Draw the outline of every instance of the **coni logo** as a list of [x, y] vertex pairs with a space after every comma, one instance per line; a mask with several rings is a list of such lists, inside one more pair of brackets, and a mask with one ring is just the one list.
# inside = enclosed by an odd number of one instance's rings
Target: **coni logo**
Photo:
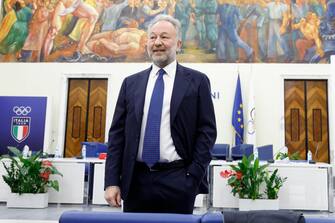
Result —
[[26, 116], [32, 111], [32, 110], [30, 106], [14, 106], [12, 110], [17, 115], [12, 117], [11, 126], [11, 135], [13, 139], [19, 143], [20, 143], [29, 137], [31, 122], [31, 117]]

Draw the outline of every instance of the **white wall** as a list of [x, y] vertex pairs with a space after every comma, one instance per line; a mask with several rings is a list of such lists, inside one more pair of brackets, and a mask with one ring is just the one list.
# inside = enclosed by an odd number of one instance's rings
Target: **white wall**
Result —
[[[330, 79], [331, 65], [327, 64], [220, 64], [184, 64], [205, 73], [210, 77], [213, 92], [219, 93], [219, 98], [214, 99], [218, 132], [217, 142], [232, 144], [233, 138], [231, 124], [231, 115], [237, 76], [240, 73], [244, 106], [246, 106], [250, 75], [254, 74], [254, 84], [255, 92], [257, 145], [274, 144], [274, 149], [277, 150], [284, 146], [284, 107], [283, 102], [284, 92], [283, 79]], [[107, 77], [109, 81], [108, 90], [108, 99], [106, 132], [108, 132], [120, 86], [124, 77], [148, 67], [150, 64], [140, 63], [86, 63], [82, 64], [50, 63], [1, 63], [0, 95], [8, 95], [49, 96], [51, 100], [50, 138], [48, 151], [52, 153], [56, 146], [62, 146], [64, 138], [64, 124], [67, 87], [67, 77]], [[334, 111], [330, 109], [330, 119], [329, 124], [332, 131]], [[334, 138], [330, 133], [330, 147], [333, 152]], [[329, 98], [334, 94], [334, 87], [330, 88], [333, 82], [329, 86]]]

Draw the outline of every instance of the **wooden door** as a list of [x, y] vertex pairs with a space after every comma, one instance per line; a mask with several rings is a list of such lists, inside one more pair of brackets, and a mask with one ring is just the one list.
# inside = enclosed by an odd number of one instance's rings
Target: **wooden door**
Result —
[[305, 120], [306, 116], [305, 111], [305, 94], [304, 81], [285, 81], [285, 143], [289, 150], [289, 154], [295, 153], [298, 150], [301, 158], [306, 158], [306, 124]]
[[81, 153], [81, 142], [87, 141], [96, 142], [104, 142], [105, 131], [106, 111], [107, 89], [107, 79], [69, 79], [68, 98], [65, 143], [65, 157], [79, 156]]
[[289, 150], [289, 155], [299, 150], [300, 158], [302, 159], [306, 159], [308, 149], [310, 149], [313, 155], [314, 160], [322, 162], [329, 162], [328, 124], [327, 91], [327, 81], [321, 80], [285, 80], [285, 143]]
[[89, 100], [88, 124], [87, 133], [87, 141], [101, 142], [105, 142], [105, 129], [106, 111], [107, 89], [107, 80], [91, 80]]
[[311, 151], [313, 155], [313, 159], [323, 162], [329, 162], [329, 150], [328, 127], [327, 88], [327, 81], [307, 81], [306, 84], [307, 111], [307, 131], [308, 129], [307, 137], [307, 146]]

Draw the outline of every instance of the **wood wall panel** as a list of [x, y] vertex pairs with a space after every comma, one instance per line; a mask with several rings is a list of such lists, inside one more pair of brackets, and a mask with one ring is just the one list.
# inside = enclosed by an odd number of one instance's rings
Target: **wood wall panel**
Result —
[[300, 109], [294, 108], [293, 108], [289, 111], [291, 112], [290, 117], [291, 124], [290, 125], [290, 140], [294, 142], [296, 142], [300, 141], [300, 135], [302, 131], [301, 132], [300, 120], [301, 122], [300, 113]]
[[103, 118], [103, 108], [100, 106], [96, 106], [94, 107], [93, 120], [93, 138], [100, 138], [103, 134], [104, 133], [103, 128], [102, 126], [104, 121]]
[[72, 124], [72, 128], [71, 137], [74, 138], [80, 138], [81, 132], [81, 116], [82, 110], [80, 106], [75, 106], [73, 107]]

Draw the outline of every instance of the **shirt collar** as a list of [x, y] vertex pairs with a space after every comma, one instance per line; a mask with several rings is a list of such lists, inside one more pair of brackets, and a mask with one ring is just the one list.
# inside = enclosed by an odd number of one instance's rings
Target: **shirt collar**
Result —
[[[163, 68], [166, 73], [167, 76], [173, 78], [174, 78], [174, 77], [176, 73], [177, 61], [175, 60]], [[157, 77], [155, 76], [159, 73], [158, 72], [161, 68], [160, 69], [157, 65], [153, 64], [152, 67], [151, 74], [151, 78]]]

